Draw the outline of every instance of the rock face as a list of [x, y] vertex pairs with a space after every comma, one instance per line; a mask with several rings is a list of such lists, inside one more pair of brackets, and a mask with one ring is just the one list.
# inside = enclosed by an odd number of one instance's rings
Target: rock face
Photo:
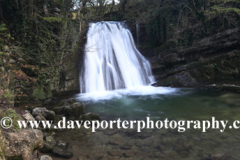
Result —
[[191, 46], [180, 46], [176, 47], [170, 45], [157, 48], [148, 53], [148, 58], [152, 64], [152, 68], [153, 72], [156, 77], [159, 86], [187, 87], [198, 86], [203, 86], [215, 83], [224, 83], [233, 84], [240, 79], [240, 73], [239, 71], [240, 65], [239, 61], [240, 57], [240, 51], [238, 46], [240, 45], [240, 30], [237, 26], [237, 28], [229, 29], [210, 35], [205, 35], [205, 37], [200, 38], [193, 41]]
[[62, 100], [62, 105], [59, 107], [55, 107], [53, 110], [58, 114], [62, 114], [68, 117], [73, 116], [78, 117], [82, 115], [83, 114], [84, 114], [85, 109], [85, 105], [83, 103], [77, 102], [75, 102], [77, 101], [73, 99], [69, 99], [67, 100]]
[[54, 120], [55, 114], [55, 112], [53, 111], [48, 110], [44, 107], [45, 108], [37, 108], [33, 109], [32, 115], [35, 117], [41, 114], [41, 115], [47, 119], [48, 120]]
[[36, 153], [33, 154], [34, 149], [43, 147], [43, 135], [42, 131], [33, 129], [22, 129], [24, 130], [20, 130], [17, 132], [7, 132], [5, 133], [6, 141], [6, 146], [4, 151], [5, 155], [7, 158], [14, 157], [21, 157], [25, 160], [33, 160], [37, 159], [36, 154]]

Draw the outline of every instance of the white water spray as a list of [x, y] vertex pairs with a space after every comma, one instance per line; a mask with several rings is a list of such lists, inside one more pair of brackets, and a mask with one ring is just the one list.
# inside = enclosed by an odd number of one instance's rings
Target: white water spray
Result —
[[127, 28], [125, 22], [99, 22], [97, 23], [90, 23], [88, 32], [87, 37], [87, 43], [85, 47], [84, 64], [80, 77], [80, 87], [81, 93], [86, 93], [99, 92], [127, 88], [127, 89], [137, 87], [143, 86], [147, 86], [155, 82], [154, 78], [152, 74], [150, 63], [145, 59], [137, 49], [134, 42], [131, 32]]

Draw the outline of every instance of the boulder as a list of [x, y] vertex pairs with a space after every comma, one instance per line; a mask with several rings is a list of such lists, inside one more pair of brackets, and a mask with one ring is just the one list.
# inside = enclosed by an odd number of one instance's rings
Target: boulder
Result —
[[48, 153], [52, 152], [52, 151], [54, 147], [54, 146], [50, 144], [45, 141], [44, 140], [44, 145], [42, 149], [40, 151], [43, 153]]
[[52, 160], [52, 158], [51, 157], [47, 155], [44, 155], [40, 157], [39, 160]]
[[67, 143], [59, 142], [56, 147], [55, 146], [52, 152], [57, 156], [64, 158], [69, 158], [73, 157], [73, 153], [68, 149], [68, 145]]
[[49, 99], [45, 100], [43, 104], [45, 105], [49, 105], [54, 104], [54, 101], [52, 99]]
[[22, 115], [25, 120], [28, 121], [35, 121], [34, 117], [28, 112], [29, 113], [26, 113]]
[[45, 108], [37, 108], [33, 109], [32, 115], [35, 117], [40, 114], [46, 118], [48, 120], [54, 120], [55, 114], [55, 112], [50, 110], [48, 110], [44, 107]]
[[45, 117], [43, 116], [41, 115], [43, 114], [38, 114], [40, 115], [37, 115], [35, 119], [38, 121], [46, 121]]
[[21, 157], [25, 160], [35, 160], [36, 158], [36, 152], [33, 153], [33, 150], [38, 148], [42, 148], [43, 146], [43, 135], [42, 131], [34, 129], [23, 129], [16, 132], [5, 132], [6, 144], [4, 151], [6, 158], [10, 159], [12, 157]]
[[55, 139], [51, 136], [47, 136], [46, 138], [46, 142], [53, 146], [57, 144], [56, 143]]
[[85, 114], [84, 114], [79, 117], [79, 119], [84, 121], [89, 120], [89, 121], [96, 120], [100, 120], [100, 119], [98, 114], [95, 114], [90, 112]]
[[76, 99], [72, 98], [68, 98], [70, 99], [65, 99], [61, 100], [59, 105], [61, 106], [65, 104], [73, 104], [77, 102]]
[[83, 114], [84, 114], [85, 109], [85, 105], [83, 103], [77, 102], [75, 103], [66, 103], [59, 107], [55, 107], [53, 110], [58, 114], [62, 114], [69, 117], [69, 116], [73, 116], [78, 117], [82, 115]]

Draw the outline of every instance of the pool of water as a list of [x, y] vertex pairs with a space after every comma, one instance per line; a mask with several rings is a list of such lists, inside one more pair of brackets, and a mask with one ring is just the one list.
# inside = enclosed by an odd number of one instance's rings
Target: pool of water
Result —
[[[240, 159], [240, 134], [239, 130], [227, 128], [222, 134], [219, 130], [208, 130], [204, 134], [201, 130], [189, 129], [182, 133], [171, 129], [146, 129], [139, 133], [134, 129], [115, 129], [100, 129], [93, 133], [89, 130], [85, 129], [78, 129], [58, 132], [57, 139], [68, 141], [71, 145], [75, 154], [74, 158], [85, 159], [147, 159], [180, 160], [184, 160], [231, 159]], [[240, 120], [240, 94], [227, 92], [212, 91], [201, 89], [179, 89], [158, 87], [160, 88], [149, 87], [129, 90], [121, 90], [110, 92], [87, 94], [79, 94], [72, 96], [86, 105], [86, 112], [91, 112], [99, 114], [102, 120], [115, 120], [119, 118], [122, 120], [145, 120], [148, 116], [153, 120], [163, 120], [167, 118], [170, 120], [210, 120], [212, 116], [219, 120], [228, 120], [230, 124], [233, 120]]]

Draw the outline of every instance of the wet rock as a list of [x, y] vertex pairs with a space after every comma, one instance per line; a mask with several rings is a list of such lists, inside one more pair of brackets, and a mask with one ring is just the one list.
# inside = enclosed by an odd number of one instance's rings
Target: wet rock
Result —
[[57, 144], [56, 143], [55, 139], [51, 136], [47, 136], [46, 138], [46, 142], [53, 146]]
[[46, 121], [45, 117], [40, 114], [38, 115], [34, 118], [38, 121]]
[[52, 99], [49, 99], [45, 100], [43, 104], [45, 105], [49, 105], [54, 104], [54, 101]]
[[65, 104], [65, 105], [68, 104], [73, 104], [77, 102], [76, 99], [72, 98], [68, 98], [70, 99], [65, 99], [61, 100], [59, 105], [61, 106]]
[[5, 132], [6, 142], [5, 152], [4, 152], [6, 157], [8, 158], [13, 157], [21, 157], [25, 160], [32, 160], [36, 159], [36, 153], [32, 155], [32, 151], [37, 148], [42, 148], [43, 146], [43, 135], [42, 131], [34, 129], [22, 129], [24, 130], [20, 130], [17, 132]]
[[55, 114], [55, 112], [50, 110], [48, 110], [44, 107], [45, 108], [37, 108], [33, 109], [32, 115], [35, 117], [40, 114], [46, 118], [48, 120], [54, 120]]
[[47, 155], [44, 155], [40, 157], [39, 160], [52, 160], [52, 158], [51, 157]]
[[197, 86], [198, 84], [197, 80], [188, 73], [190, 72], [184, 71], [181, 72], [176, 74], [172, 76], [170, 76], [166, 79], [165, 79], [158, 81], [158, 85], [161, 86], [182, 86], [180, 87], [189, 86]]
[[43, 153], [48, 153], [52, 152], [52, 151], [54, 147], [54, 146], [50, 144], [45, 141], [44, 140], [44, 145], [42, 149], [40, 151]]
[[46, 139], [46, 137], [50, 136], [54, 133], [48, 132], [44, 132], [43, 135], [44, 135], [44, 139]]
[[108, 153], [112, 156], [122, 156], [122, 152], [120, 151], [108, 151]]
[[89, 121], [96, 120], [100, 120], [99, 115], [98, 114], [90, 113], [90, 112], [83, 115], [80, 116], [79, 119], [84, 121], [88, 120]]
[[240, 86], [239, 85], [229, 84], [223, 84], [222, 89], [227, 91], [240, 92]]
[[35, 121], [35, 120], [32, 115], [28, 112], [29, 113], [26, 113], [22, 115], [25, 120], [28, 121]]
[[58, 143], [56, 147], [55, 146], [52, 152], [56, 155], [60, 157], [66, 158], [70, 158], [74, 156], [73, 155], [72, 150], [71, 152], [68, 148], [68, 144], [66, 143], [61, 142], [59, 143]]
[[58, 114], [62, 114], [69, 117], [70, 116], [80, 117], [83, 113], [84, 114], [85, 109], [85, 105], [83, 103], [77, 102], [75, 103], [66, 103], [63, 105], [59, 107], [55, 107], [53, 110]]

